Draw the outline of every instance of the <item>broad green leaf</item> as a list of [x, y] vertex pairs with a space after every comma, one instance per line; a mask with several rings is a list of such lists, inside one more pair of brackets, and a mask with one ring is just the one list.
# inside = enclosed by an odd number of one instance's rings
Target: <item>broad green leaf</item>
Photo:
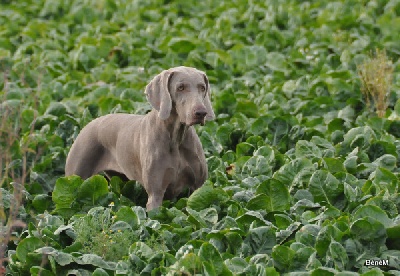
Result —
[[272, 252], [272, 248], [276, 245], [276, 240], [275, 231], [272, 227], [266, 226], [262, 226], [254, 229], [250, 229], [242, 245], [242, 251], [245, 256], [248, 256], [256, 254], [269, 254]]
[[272, 174], [272, 170], [273, 164], [269, 163], [270, 162], [266, 157], [258, 155], [256, 155], [251, 157], [243, 164], [241, 172], [242, 174], [255, 175], [262, 175], [269, 176]]
[[154, 251], [146, 244], [144, 242], [138, 241], [131, 245], [129, 249], [129, 254], [134, 254], [142, 258], [147, 260], [151, 258], [154, 254]]
[[241, 273], [247, 268], [249, 264], [243, 259], [239, 257], [233, 257], [232, 259], [228, 259], [224, 262], [225, 264], [232, 273]]
[[367, 272], [366, 272], [360, 275], [365, 276], [383, 276], [385, 275], [381, 269], [379, 268], [372, 268], [372, 269]]
[[329, 172], [333, 174], [337, 173], [338, 172], [346, 172], [346, 170], [343, 164], [343, 160], [336, 158], [324, 157], [326, 158], [323, 158], [324, 165]]
[[106, 179], [102, 176], [98, 175], [95, 175], [85, 180], [82, 184], [78, 189], [77, 194], [77, 199], [82, 202], [91, 206], [94, 206], [98, 201], [100, 199], [106, 195], [107, 195], [109, 191], [108, 188], [108, 184]]
[[400, 224], [396, 224], [398, 225], [392, 226], [386, 229], [387, 231], [388, 238], [395, 239], [399, 240], [400, 236]]
[[388, 193], [392, 194], [396, 193], [397, 189], [397, 185], [398, 179], [395, 174], [384, 168], [381, 167], [377, 168], [373, 176], [375, 180], [372, 180], [380, 186], [383, 186], [388, 189]]
[[202, 263], [200, 257], [193, 253], [186, 253], [181, 259], [180, 257], [177, 265], [179, 266], [190, 271], [201, 271], [202, 265]]
[[265, 65], [268, 67], [272, 70], [282, 72], [286, 72], [287, 70], [287, 64], [285, 56], [281, 53], [277, 52], [271, 52], [266, 55], [266, 61]]
[[314, 160], [312, 159], [314, 158], [318, 159], [322, 158], [322, 153], [320, 149], [313, 143], [308, 141], [302, 140], [301, 140], [296, 143], [295, 152], [297, 158], [302, 158], [302, 157], [310, 159]]
[[254, 222], [258, 223], [258, 225], [271, 225], [271, 223], [264, 219], [260, 212], [252, 211], [247, 211], [247, 212], [237, 218], [236, 219], [237, 222], [239, 226], [242, 230], [247, 232], [248, 230]]
[[168, 47], [169, 47], [174, 51], [180, 53], [188, 53], [194, 49], [196, 48], [196, 44], [192, 42], [194, 41], [192, 40], [187, 38], [183, 38], [173, 37], [168, 43]]
[[320, 256], [324, 256], [327, 252], [332, 242], [337, 241], [341, 241], [342, 235], [339, 230], [335, 227], [331, 225], [327, 226], [322, 227], [322, 228], [319, 232], [316, 241], [315, 248]]
[[344, 189], [343, 184], [338, 181], [332, 174], [326, 171], [322, 170], [318, 170], [312, 174], [310, 181], [309, 187], [309, 191], [311, 192], [313, 196], [315, 201], [321, 203], [325, 204], [334, 205], [337, 199], [337, 197], [343, 194]]
[[49, 196], [45, 194], [39, 194], [35, 196], [32, 202], [32, 204], [37, 211], [39, 212], [43, 212], [47, 210], [51, 209], [52, 203], [50, 196]]
[[188, 198], [187, 205], [190, 208], [194, 210], [200, 211], [213, 205], [219, 206], [219, 205], [227, 200], [228, 200], [228, 196], [225, 191], [219, 188], [213, 188], [213, 187], [209, 185], [205, 185], [200, 188], [194, 191], [190, 197]]
[[272, 117], [268, 115], [263, 115], [265, 116], [260, 116], [256, 118], [256, 119], [252, 124], [249, 131], [255, 135], [260, 135], [267, 132], [268, 130], [268, 125], [272, 120], [273, 119]]
[[332, 268], [324, 267], [321, 267], [317, 268], [312, 271], [311, 272], [311, 276], [320, 276], [318, 275], [331, 276], [336, 275], [338, 271]]
[[236, 152], [237, 160], [240, 157], [245, 156], [249, 156], [253, 155], [254, 147], [254, 146], [246, 142], [242, 142], [236, 146]]
[[104, 269], [100, 268], [96, 268], [93, 273], [92, 276], [107, 276], [109, 275]]
[[99, 256], [92, 254], [84, 254], [78, 257], [74, 257], [74, 261], [79, 264], [82, 265], [93, 265], [93, 266], [109, 270], [115, 270], [116, 268], [116, 264], [112, 262], [107, 262]]
[[366, 202], [366, 204], [371, 205], [377, 206], [378, 207], [384, 211], [386, 212], [389, 217], [396, 217], [398, 213], [396, 204], [395, 204], [391, 198], [382, 196], [376, 196], [369, 198]]
[[344, 270], [348, 264], [349, 260], [346, 250], [341, 244], [335, 241], [332, 241], [329, 246], [327, 253], [327, 259], [332, 262], [334, 263], [336, 269], [340, 270]]
[[258, 108], [256, 104], [249, 100], [245, 99], [238, 99], [237, 101], [236, 112], [239, 112], [245, 115], [250, 118], [257, 118], [258, 116]]
[[358, 127], [350, 129], [344, 136], [343, 145], [344, 147], [348, 147], [352, 149], [357, 148], [355, 147], [365, 148], [370, 145], [372, 140], [376, 139], [376, 136], [374, 132], [369, 126], [364, 126], [366, 127]]
[[52, 199], [56, 207], [55, 211], [64, 217], [70, 217], [78, 210], [77, 207], [72, 205], [76, 199], [78, 195], [77, 194], [79, 188], [82, 184], [82, 179], [77, 176], [71, 176], [69, 177], [65, 177], [59, 178], [56, 182], [54, 190], [52, 194]]
[[186, 208], [189, 215], [188, 221], [191, 222], [200, 228], [206, 227], [210, 228], [217, 223], [218, 219], [218, 214], [215, 208], [207, 208], [198, 212], [190, 208]]
[[202, 262], [209, 262], [211, 266], [217, 275], [221, 274], [224, 264], [223, 265], [223, 260], [219, 252], [218, 251], [212, 244], [206, 242], [204, 243], [203, 243], [199, 250], [198, 254]]
[[64, 252], [59, 251], [51, 247], [43, 247], [38, 249], [35, 251], [41, 254], [52, 256], [57, 264], [64, 266], [69, 264], [73, 262], [73, 258], [72, 255], [69, 254]]
[[43, 268], [44, 267], [36, 266], [32, 266], [29, 271], [32, 276], [53, 276], [56, 275], [52, 272]]
[[[294, 184], [303, 184], [310, 177], [312, 173], [315, 169], [312, 163], [309, 159], [303, 158], [299, 158], [301, 159], [296, 159], [281, 167], [273, 176], [273, 178], [283, 183], [286, 187], [290, 187]], [[301, 183], [296, 183], [298, 181]]]
[[278, 245], [274, 247], [271, 255], [274, 260], [274, 265], [281, 271], [289, 271], [292, 264], [295, 253], [292, 249], [286, 246], [280, 245]]
[[389, 154], [385, 154], [374, 161], [374, 165], [375, 164], [378, 166], [388, 170], [391, 171], [396, 167], [397, 159], [395, 156]]
[[126, 206], [122, 206], [118, 211], [115, 216], [116, 216], [115, 220], [118, 221], [123, 221], [127, 223], [134, 229], [136, 229], [138, 226], [140, 221], [136, 214], [130, 207]]
[[398, 270], [400, 270], [400, 251], [398, 250], [387, 250], [383, 252], [380, 257], [381, 258], [384, 260], [388, 260], [390, 266]]
[[377, 206], [371, 205], [364, 205], [357, 209], [353, 215], [353, 219], [354, 221], [358, 219], [365, 218], [365, 217], [372, 218], [378, 221], [387, 228], [393, 226], [393, 222], [383, 210]]
[[274, 214], [275, 221], [277, 226], [281, 229], [286, 229], [293, 221], [290, 217], [284, 214]]
[[45, 246], [44, 242], [40, 239], [36, 237], [29, 237], [20, 241], [16, 249], [16, 255], [21, 262], [26, 262], [27, 259], [27, 255], [37, 249]]
[[256, 191], [257, 196], [251, 199], [247, 204], [247, 208], [251, 210], [257, 210], [262, 209], [268, 211], [266, 212], [283, 211], [288, 210], [290, 205], [290, 196], [287, 188], [280, 182], [274, 179], [270, 179], [260, 184], [257, 188], [257, 193]]
[[45, 114], [48, 114], [53, 115], [59, 117], [63, 115], [67, 112], [67, 108], [66, 107], [63, 103], [57, 102], [52, 102], [46, 111]]
[[384, 225], [375, 219], [373, 218], [366, 217], [364, 218], [360, 218], [356, 220], [350, 225], [350, 229], [355, 238], [356, 237], [362, 240], [374, 242], [377, 247], [378, 247], [383, 243], [386, 238], [386, 231]]
[[301, 248], [298, 248], [297, 250], [293, 248], [293, 246], [294, 242], [290, 247], [291, 249], [295, 251], [295, 254], [292, 261], [291, 268], [294, 270], [305, 270], [307, 266], [307, 264], [312, 255], [316, 253], [315, 249], [311, 247], [307, 246], [305, 246], [301, 244]]
[[320, 226], [310, 224], [306, 224], [308, 225], [304, 225], [297, 233], [296, 231], [296, 241], [305, 245], [308, 246], [314, 247], [315, 245], [316, 239], [318, 235], [321, 228]]

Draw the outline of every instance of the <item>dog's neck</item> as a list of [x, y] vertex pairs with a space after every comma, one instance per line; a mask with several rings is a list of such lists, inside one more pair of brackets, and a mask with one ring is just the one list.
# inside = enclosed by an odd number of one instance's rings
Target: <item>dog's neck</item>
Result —
[[164, 121], [163, 121], [166, 127], [170, 137], [170, 147], [172, 151], [174, 147], [178, 147], [181, 145], [190, 126], [187, 125], [181, 122], [180, 121], [177, 113], [173, 111], [171, 111], [169, 118]]

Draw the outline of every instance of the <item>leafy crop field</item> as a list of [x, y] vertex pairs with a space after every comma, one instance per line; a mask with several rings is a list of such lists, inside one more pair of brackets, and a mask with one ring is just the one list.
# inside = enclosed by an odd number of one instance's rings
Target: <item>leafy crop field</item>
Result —
[[[0, 274], [17, 275], [287, 275], [400, 275], [400, 68], [400, 0], [281, 1], [207, 0], [203, 1], [185, 0], [88, 0], [76, 1], [28, 0], [22, 1], [2, 0], [0, 4], [0, 179], [1, 183], [0, 204]], [[212, 86], [212, 100], [217, 119], [197, 129], [207, 157], [210, 176], [204, 186], [189, 196], [185, 194], [174, 202], [165, 201], [159, 210], [147, 212], [144, 207], [147, 195], [137, 183], [114, 178], [109, 182], [99, 174], [84, 181], [78, 177], [64, 177], [64, 163], [70, 146], [82, 127], [97, 116], [118, 112], [144, 114], [151, 109], [144, 96], [144, 86], [164, 69], [180, 65], [192, 66], [206, 72]], [[385, 98], [384, 110], [376, 112], [379, 104], [365, 95], [372, 83]], [[361, 67], [366, 62], [374, 64], [374, 53], [385, 53], [380, 67]], [[360, 68], [365, 68], [371, 80], [364, 84], [359, 76]]]

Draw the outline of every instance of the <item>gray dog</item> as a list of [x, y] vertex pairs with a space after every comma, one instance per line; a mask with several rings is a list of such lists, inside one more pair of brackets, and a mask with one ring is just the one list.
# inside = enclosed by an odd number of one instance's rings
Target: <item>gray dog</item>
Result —
[[163, 198], [170, 199], [175, 197], [187, 186], [193, 191], [202, 185], [206, 179], [208, 174], [206, 161], [201, 143], [192, 125], [197, 124], [204, 125], [205, 120], [211, 120], [215, 117], [210, 100], [210, 87], [208, 79], [205, 73], [194, 68], [182, 66], [163, 71], [148, 84], [145, 91], [147, 99], [154, 109], [146, 115], [118, 114], [110, 114], [97, 118], [84, 127], [73, 144], [67, 158], [65, 171], [66, 175], [78, 175], [85, 179], [102, 171], [125, 176], [131, 180], [136, 180], [143, 185], [148, 195], [147, 210], [161, 206]]

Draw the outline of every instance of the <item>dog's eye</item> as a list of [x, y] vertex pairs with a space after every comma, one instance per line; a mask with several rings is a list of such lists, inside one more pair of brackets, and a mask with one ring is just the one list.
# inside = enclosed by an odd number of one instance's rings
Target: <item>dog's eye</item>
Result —
[[180, 84], [177, 88], [178, 91], [183, 91], [185, 87], [184, 88], [184, 84]]
[[202, 85], [200, 88], [201, 92], [205, 92], [206, 91], [206, 87]]

